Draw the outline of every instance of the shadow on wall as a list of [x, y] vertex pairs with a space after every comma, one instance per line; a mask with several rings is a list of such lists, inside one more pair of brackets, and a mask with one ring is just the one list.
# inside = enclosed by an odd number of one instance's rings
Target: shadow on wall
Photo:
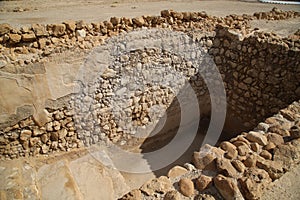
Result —
[[[280, 44], [272, 44], [258, 36], [250, 36], [241, 41], [238, 35], [223, 27], [218, 27], [213, 41], [213, 45], [209, 52], [212, 56], [223, 78], [227, 97], [227, 114], [223, 130], [218, 140], [217, 144], [221, 141], [228, 140], [233, 137], [244, 131], [248, 131], [254, 128], [258, 123], [271, 116], [294, 101], [300, 99], [300, 65], [300, 53]], [[191, 156], [194, 151], [199, 151], [206, 136], [210, 121], [211, 115], [211, 104], [209, 92], [200, 74], [191, 78], [190, 83], [197, 96], [201, 116], [200, 120], [191, 124], [191, 126], [198, 125], [197, 133], [188, 147], [176, 161], [161, 169], [155, 171], [155, 167], [153, 167], [154, 173], [158, 176], [165, 174], [175, 165], [182, 164], [191, 161]], [[152, 152], [163, 148], [171, 142], [178, 133], [179, 127], [181, 124], [181, 106], [176, 97], [167, 110], [164, 122], [158, 124], [154, 130], [155, 134], [145, 140], [141, 146], [142, 153]], [[190, 131], [180, 135], [181, 139], [192, 137]], [[175, 148], [182, 148], [179, 143]], [[150, 161], [149, 166], [156, 165]]]

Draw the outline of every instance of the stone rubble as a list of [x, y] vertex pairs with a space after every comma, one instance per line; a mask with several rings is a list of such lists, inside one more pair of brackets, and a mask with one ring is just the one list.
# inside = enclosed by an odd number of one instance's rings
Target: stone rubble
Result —
[[[194, 153], [193, 163], [197, 169], [180, 174], [176, 178], [170, 177], [174, 185], [179, 184], [178, 192], [182, 195], [173, 199], [183, 199], [187, 196], [196, 199], [208, 194], [212, 196], [204, 199], [258, 199], [262, 196], [263, 192], [270, 183], [278, 179], [295, 166], [300, 164], [300, 142], [299, 138], [295, 138], [288, 136], [284, 141], [281, 135], [270, 132], [269, 128], [262, 133], [250, 131], [224, 142], [220, 143], [219, 147], [210, 147], [206, 146], [201, 148], [199, 152]], [[294, 102], [285, 109], [289, 111], [290, 117], [285, 118], [281, 115], [277, 114], [272, 117], [266, 119], [264, 123], [268, 123], [270, 128], [278, 123], [278, 121], [287, 120], [293, 124], [290, 129], [295, 126], [298, 126], [300, 102]], [[255, 143], [260, 147], [254, 151], [249, 146], [249, 152], [245, 155], [232, 158], [226, 157], [227, 151], [234, 149], [241, 144], [248, 145]], [[147, 193], [142, 193], [142, 199], [159, 199], [159, 197], [164, 195], [151, 194]], [[172, 189], [165, 192], [165, 199], [170, 199], [170, 193], [179, 195]], [[263, 149], [270, 143], [274, 144], [274, 148], [267, 150]], [[175, 166], [168, 172], [170, 173], [177, 169], [181, 169], [181, 166]], [[259, 129], [260, 124], [254, 129]], [[263, 142], [259, 136], [263, 136]], [[206, 149], [210, 149], [209, 153]], [[259, 143], [254, 142], [259, 140]], [[270, 122], [272, 118], [273, 123]], [[283, 122], [281, 125], [285, 125]]]
[[[144, 16], [131, 19], [113, 17], [108, 21], [88, 24], [82, 21], [68, 21], [60, 24], [36, 25], [14, 29], [8, 24], [0, 24], [0, 64], [1, 72], [11, 72], [13, 65], [17, 71], [35, 63], [44, 62], [53, 54], [76, 49], [89, 50], [105, 42], [108, 37], [142, 28], [164, 28], [188, 33], [191, 38], [203, 45], [205, 50], [212, 56], [223, 77], [228, 98], [228, 106], [234, 118], [241, 120], [244, 130], [259, 125], [252, 131], [246, 132], [228, 141], [222, 142], [218, 148], [206, 145], [198, 152], [194, 152], [191, 163], [187, 164], [185, 168], [177, 166], [170, 170], [167, 177], [163, 176], [145, 183], [139, 190], [133, 190], [121, 199], [179, 199], [184, 196], [211, 199], [215, 198], [258, 199], [268, 184], [279, 178], [287, 171], [300, 162], [300, 102], [291, 102], [300, 98], [299, 78], [299, 61], [300, 36], [299, 31], [287, 38], [282, 38], [272, 33], [266, 33], [251, 29], [248, 22], [255, 19], [279, 20], [300, 17], [298, 12], [275, 9], [269, 12], [261, 12], [250, 15], [219, 17], [209, 16], [204, 12], [178, 12], [170, 10], [161, 11], [161, 16]], [[162, 110], [167, 109], [173, 101], [177, 93], [164, 86], [150, 85], [137, 92], [135, 87], [142, 84], [143, 78], [154, 74], [150, 66], [157, 66], [157, 75], [169, 72], [167, 67], [184, 75], [186, 81], [190, 81], [200, 99], [209, 93], [203, 88], [204, 82], [193, 65], [177, 55], [157, 49], [145, 49], [128, 53], [115, 60], [112, 66], [107, 66], [106, 70], [92, 83], [92, 87], [86, 87], [80, 96], [71, 96], [65, 104], [57, 108], [46, 108], [49, 120], [43, 125], [39, 125], [32, 116], [26, 117], [17, 123], [0, 127], [0, 159], [5, 160], [42, 155], [51, 155], [57, 152], [63, 152], [109, 140], [121, 146], [128, 145], [136, 133], [147, 132], [144, 127], [154, 125], [161, 117]], [[169, 84], [176, 83], [178, 90], [183, 86], [174, 81], [176, 76], [165, 80]], [[126, 74], [130, 77], [135, 77], [136, 86], [132, 80], [120, 79], [121, 74]], [[23, 194], [17, 186], [13, 194], [21, 198]], [[1, 188], [0, 195], [9, 198], [12, 192], [7, 193]], [[149, 112], [153, 106], [159, 106], [159, 112]], [[123, 94], [129, 95], [129, 101], [123, 103]], [[262, 119], [278, 112], [275, 116], [267, 118], [263, 123], [259, 123]], [[32, 188], [32, 194], [36, 196], [36, 188]], [[69, 174], [69, 170], [63, 170], [63, 174]], [[122, 103], [116, 106], [113, 101]], [[286, 109], [278, 110], [290, 104]], [[134, 126], [129, 124], [128, 120], [132, 121]]]

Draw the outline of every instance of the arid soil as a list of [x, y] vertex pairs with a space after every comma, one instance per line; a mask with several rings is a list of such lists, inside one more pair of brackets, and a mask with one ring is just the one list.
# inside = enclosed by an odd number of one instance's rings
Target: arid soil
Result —
[[[116, 0], [100, 1], [96, 0], [82, 1], [76, 1], [72, 0], [62, 1], [57, 0], [51, 1], [30, 0], [26, 1], [0, 1], [0, 23], [8, 23], [15, 26], [19, 26], [37, 23], [45, 24], [52, 23], [58, 23], [67, 20], [83, 20], [88, 22], [101, 21], [106, 20], [113, 16], [120, 17], [134, 17], [144, 15], [159, 15], [160, 11], [166, 9], [172, 9], [178, 11], [206, 11], [209, 15], [224, 16], [231, 14], [252, 14], [256, 12], [270, 11], [275, 5], [274, 4], [263, 4], [254, 0], [242, 1], [234, 0], [200, 1], [190, 0], [186, 1], [182, 0], [163, 1], [147, 0], [138, 1], [130, 0]], [[276, 5], [280, 9], [286, 10], [300, 11], [300, 6], [290, 5]]]

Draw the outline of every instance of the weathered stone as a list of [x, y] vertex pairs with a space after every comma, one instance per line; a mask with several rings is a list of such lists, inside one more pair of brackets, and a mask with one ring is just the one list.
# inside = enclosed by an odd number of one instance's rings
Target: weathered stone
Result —
[[274, 125], [276, 126], [271, 126], [269, 129], [270, 132], [279, 134], [280, 135], [284, 137], [286, 136], [290, 136], [290, 132], [285, 128], [281, 125]]
[[250, 153], [250, 149], [244, 142], [243, 144], [238, 146], [237, 149], [238, 153], [240, 156], [244, 156], [248, 155], [249, 151]]
[[9, 34], [10, 42], [13, 43], [19, 43], [20, 42], [22, 37], [20, 36], [22, 35], [16, 34]]
[[32, 132], [31, 130], [22, 130], [20, 135], [20, 139], [21, 141], [25, 141], [29, 140], [30, 136], [31, 138]]
[[65, 33], [66, 28], [65, 24], [54, 24], [52, 29], [53, 35], [57, 37], [60, 36], [64, 35]]
[[177, 166], [173, 167], [173, 168], [169, 170], [168, 175], [169, 178], [173, 178], [184, 175], [185, 174], [189, 171], [188, 170], [180, 166]]
[[190, 179], [186, 178], [182, 178], [181, 180], [180, 178], [179, 184], [179, 188], [181, 193], [185, 196], [190, 197], [194, 195], [194, 185], [192, 181]]
[[276, 148], [276, 146], [273, 142], [269, 142], [266, 146], [265, 145], [263, 149], [269, 151], [274, 150], [272, 149]]
[[296, 139], [300, 138], [300, 123], [296, 124], [295, 126], [291, 127], [290, 134], [291, 139]]
[[136, 189], [133, 190], [129, 192], [129, 193], [125, 195], [121, 198], [119, 199], [122, 200], [141, 200], [142, 198], [142, 194], [140, 190]]
[[208, 154], [204, 155], [199, 152], [194, 152], [193, 155], [192, 161], [196, 168], [202, 170], [214, 170], [216, 166], [215, 165], [215, 161], [216, 157], [211, 153], [206, 153]]
[[256, 165], [257, 158], [256, 155], [252, 154], [248, 156], [244, 162], [243, 162], [245, 166], [249, 168], [257, 166]]
[[272, 159], [272, 154], [266, 150], [262, 150], [262, 153], [261, 151], [260, 156], [264, 158], [269, 160]]
[[52, 132], [50, 138], [52, 141], [58, 141], [59, 140], [59, 136], [58, 132]]
[[267, 132], [270, 126], [269, 124], [261, 122], [261, 123], [258, 124], [257, 129], [258, 130], [265, 132]]
[[272, 181], [268, 174], [265, 170], [254, 168], [250, 168], [245, 172], [245, 176], [239, 179], [239, 182], [241, 186], [241, 191], [246, 199], [257, 199], [261, 196], [263, 191], [269, 184]]
[[247, 139], [252, 142], [255, 142], [263, 146], [267, 145], [267, 140], [266, 136], [262, 133], [258, 132], [250, 131], [246, 136]]
[[235, 168], [233, 167], [230, 161], [231, 160], [229, 160], [225, 158], [217, 158], [216, 162], [217, 168], [219, 173], [221, 173], [226, 176], [233, 177], [237, 177], [237, 172]]
[[171, 16], [171, 11], [169, 10], [162, 10], [161, 12], [161, 16], [166, 18], [167, 17]]
[[39, 143], [40, 142], [40, 138], [36, 137], [32, 138], [30, 138], [29, 146], [32, 147]]
[[281, 162], [283, 163], [283, 167], [284, 169], [289, 170], [293, 164], [300, 161], [300, 148], [299, 146], [295, 146], [290, 143], [287, 144], [279, 145], [274, 149], [273, 161]]
[[[256, 152], [260, 151], [260, 149], [261, 149], [259, 144], [257, 143], [251, 143], [250, 146], [253, 151]], [[270, 144], [270, 143], [269, 142], [269, 144]], [[245, 149], [244, 148], [244, 150], [245, 150]]]
[[180, 195], [176, 190], [171, 190], [173, 191], [170, 191], [166, 193], [163, 200], [181, 200]]
[[284, 143], [284, 140], [282, 136], [278, 134], [274, 133], [268, 133], [267, 136], [268, 141], [274, 143], [275, 145], [279, 145]]
[[233, 178], [226, 177], [220, 174], [219, 174], [213, 179], [214, 183], [214, 184], [224, 199], [228, 200], [235, 199], [243, 199], [236, 182]]
[[36, 40], [36, 37], [34, 33], [30, 33], [26, 34], [22, 34], [22, 41], [27, 42], [31, 42]]
[[76, 28], [76, 22], [74, 21], [68, 20], [70, 21], [65, 21], [64, 23], [66, 26], [67, 30], [70, 30], [68, 31], [74, 32]]
[[112, 78], [116, 76], [116, 71], [112, 70], [114, 69], [107, 68], [103, 73], [103, 74], [100, 75], [105, 79]]
[[83, 29], [79, 30], [76, 30], [76, 36], [78, 36], [84, 38], [86, 37], [86, 31]]
[[235, 160], [231, 161], [232, 164], [238, 172], [243, 173], [244, 173], [244, 172], [246, 168], [244, 164], [239, 160]]
[[235, 158], [238, 154], [238, 151], [236, 150], [236, 146], [230, 143], [230, 142], [225, 141], [221, 143], [220, 146], [225, 152], [226, 150], [225, 156], [226, 158], [231, 159]]
[[199, 178], [196, 179], [196, 184], [197, 188], [200, 192], [208, 188], [212, 185], [212, 177], [201, 174], [199, 177]]
[[116, 17], [112, 17], [111, 16], [110, 21], [114, 26], [117, 26], [120, 22], [120, 18]]
[[295, 121], [296, 117], [295, 113], [294, 113], [291, 111], [287, 109], [282, 109], [281, 111], [280, 109], [280, 114], [285, 118], [288, 120], [293, 121]]
[[11, 32], [9, 31], [13, 29], [12, 28], [9, 24], [5, 23], [2, 23], [1, 25], [0, 23], [0, 36], [1, 36], [5, 34]]
[[68, 132], [67, 131], [64, 127], [63, 129], [59, 130], [58, 133], [59, 139], [61, 139], [65, 138]]
[[171, 182], [170, 181], [167, 177], [163, 176], [160, 177], [152, 180], [151, 180], [145, 183], [145, 184], [139, 189], [148, 195], [150, 196], [155, 194], [155, 192], [162, 193], [164, 194], [170, 190], [171, 190], [172, 186]]
[[283, 174], [284, 173], [283, 166], [281, 162], [278, 162], [270, 160], [258, 159], [257, 162], [257, 167], [258, 167], [265, 170], [269, 175], [272, 180], [274, 180], [280, 178]]
[[33, 23], [32, 28], [34, 32], [37, 37], [46, 36], [48, 36], [49, 35], [47, 31], [45, 26], [43, 25], [38, 24], [34, 24]]
[[138, 26], [138, 27], [142, 27], [145, 23], [145, 21], [143, 17], [135, 17], [137, 18], [133, 18], [132, 21], [132, 22]]

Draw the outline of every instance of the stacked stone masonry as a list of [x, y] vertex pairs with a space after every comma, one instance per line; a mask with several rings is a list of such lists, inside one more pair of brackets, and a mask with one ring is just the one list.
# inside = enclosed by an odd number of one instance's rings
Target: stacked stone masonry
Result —
[[169, 170], [168, 175], [147, 182], [138, 190], [132, 191], [122, 197], [121, 200], [142, 199], [162, 199], [166, 200], [173, 199], [187, 199], [191, 198], [198, 199], [259, 199], [264, 191], [269, 185], [273, 181], [280, 178], [283, 174], [289, 171], [300, 162], [300, 137], [299, 133], [300, 129], [299, 125], [300, 115], [300, 102], [296, 101], [275, 115], [258, 124], [258, 125], [253, 131], [245, 132], [230, 140], [221, 142], [218, 148], [208, 145], [204, 145], [199, 152], [194, 152], [192, 159], [192, 163], [186, 163], [184, 167], [176, 166]]
[[[249, 21], [256, 19], [279, 20], [300, 17], [299, 12], [289, 11], [282, 11], [275, 8], [269, 12], [256, 13], [252, 16], [248, 15], [220, 17], [209, 16], [204, 12], [183, 13], [167, 10], [161, 12], [161, 16], [144, 16], [131, 19], [113, 17], [108, 21], [88, 24], [81, 21], [69, 21], [61, 24], [41, 25], [37, 24], [16, 29], [7, 24], [0, 24], [0, 71], [18, 74], [26, 72], [34, 73], [40, 63], [47, 62], [53, 55], [67, 51], [82, 51], [85, 55], [93, 48], [104, 43], [108, 37], [141, 29], [159, 28], [185, 32], [195, 41], [200, 43], [213, 58], [223, 78], [227, 95], [228, 113], [225, 129], [231, 130], [230, 121], [240, 125], [232, 134], [236, 134], [243, 130], [251, 130], [258, 124], [254, 130], [222, 143], [217, 147], [205, 146], [193, 155], [193, 163], [175, 170], [166, 177], [161, 177], [124, 196], [123, 199], [180, 199], [180, 195], [208, 198], [213, 195], [217, 198], [231, 199], [233, 195], [238, 199], [257, 199], [268, 184], [277, 179], [299, 162], [300, 110], [299, 102], [294, 102], [300, 100], [300, 52], [300, 30], [285, 39], [274, 34], [251, 29]], [[128, 117], [139, 127], [156, 123], [161, 116], [150, 116], [148, 111], [151, 106], [158, 105], [168, 108], [174, 100], [175, 94], [166, 87], [149, 86], [144, 92], [132, 93], [130, 107], [121, 118], [112, 115], [108, 105], [114, 93], [114, 88], [119, 82], [118, 75], [131, 64], [141, 67], [127, 73], [134, 73], [138, 70], [146, 71], [145, 65], [139, 66], [139, 60], [167, 65], [182, 73], [194, 88], [200, 102], [210, 97], [203, 81], [192, 64], [179, 57], [168, 52], [162, 52], [156, 49], [147, 49], [143, 51], [124, 55], [116, 62], [120, 69], [110, 65], [108, 69], [94, 84], [96, 93], [90, 94], [87, 90], [81, 97], [69, 95], [63, 105], [46, 107], [44, 112], [48, 114], [48, 121], [44, 124], [38, 124], [31, 112], [19, 118], [13, 118], [6, 123], [0, 124], [0, 159], [6, 159], [51, 154], [56, 152], [67, 151], [85, 146], [89, 146], [108, 139], [122, 146], [131, 142], [133, 133], [137, 131], [129, 127], [125, 131], [118, 126], [127, 122], [118, 120]], [[94, 113], [83, 118], [76, 113], [76, 106], [83, 102], [92, 102]], [[94, 127], [93, 120], [99, 120], [100, 127]], [[172, 183], [178, 184], [177, 192]], [[209, 108], [203, 115], [209, 115]], [[213, 153], [205, 154], [205, 149]], [[277, 115], [271, 116], [281, 110]], [[260, 124], [267, 117], [266, 121]]]
[[[235, 134], [243, 130], [249, 130], [266, 117], [271, 115], [300, 97], [299, 74], [299, 36], [298, 32], [288, 38], [282, 38], [273, 34], [252, 30], [248, 26], [248, 21], [261, 15], [268, 16], [267, 20], [279, 20], [283, 18], [299, 17], [299, 13], [292, 11], [283, 12], [275, 8], [270, 12], [244, 16], [231, 15], [225, 18], [208, 16], [205, 12], [193, 13], [180, 13], [173, 11], [162, 11], [160, 17], [142, 17], [131, 19], [112, 17], [109, 22], [87, 24], [82, 21], [51, 25], [34, 25], [30, 28], [13, 29], [7, 24], [1, 24], [1, 38], [2, 66], [1, 71], [19, 74], [29, 69], [36, 70], [38, 65], [22, 59], [22, 54], [41, 57], [37, 61], [42, 64], [47, 58], [48, 52], [60, 52], [67, 49], [77, 48], [76, 44], [84, 48], [87, 44], [91, 48], [98, 45], [107, 37], [142, 27], [158, 27], [187, 32], [193, 39], [203, 45], [213, 58], [223, 77], [227, 94], [228, 113], [227, 118], [228, 130], [232, 130], [230, 124], [234, 120], [234, 124], [240, 124]], [[207, 106], [205, 101], [210, 97], [203, 81], [191, 63], [186, 62], [176, 55], [160, 52], [154, 49], [122, 56], [116, 64], [123, 66], [118, 70], [111, 66], [109, 71], [97, 80], [99, 85], [96, 94], [90, 94], [82, 97], [79, 101], [84, 102], [92, 101], [96, 104], [93, 109], [97, 110], [91, 120], [87, 120], [83, 128], [77, 121], [82, 119], [74, 117], [79, 100], [74, 97], [67, 98], [66, 103], [59, 107], [50, 107], [45, 111], [48, 115], [48, 122], [43, 125], [38, 124], [30, 113], [21, 118], [15, 118], [1, 125], [0, 144], [1, 158], [5, 159], [62, 151], [67, 151], [84, 145], [88, 146], [102, 140], [107, 137], [115, 143], [124, 144], [132, 138], [131, 134], [136, 131], [129, 127], [126, 132], [118, 127], [118, 123], [110, 113], [108, 106], [119, 73], [130, 63], [136, 63], [140, 60], [151, 58], [149, 62], [168, 65], [184, 73], [193, 86], [200, 103], [205, 102], [200, 106], [204, 116], [209, 114], [210, 110], [204, 110]], [[159, 88], [152, 86], [143, 93], [132, 95], [131, 109], [128, 113], [137, 126], [142, 126], [158, 120], [159, 116], [150, 117], [147, 111], [152, 105], [162, 105], [166, 108], [173, 102], [174, 94], [166, 88]], [[93, 128], [92, 121], [100, 119], [100, 130]], [[90, 129], [90, 131], [78, 133], [78, 129], [83, 130]], [[16, 40], [14, 36], [22, 39]], [[45, 40], [45, 45], [40, 45]], [[141, 64], [143, 71], [145, 66]]]

